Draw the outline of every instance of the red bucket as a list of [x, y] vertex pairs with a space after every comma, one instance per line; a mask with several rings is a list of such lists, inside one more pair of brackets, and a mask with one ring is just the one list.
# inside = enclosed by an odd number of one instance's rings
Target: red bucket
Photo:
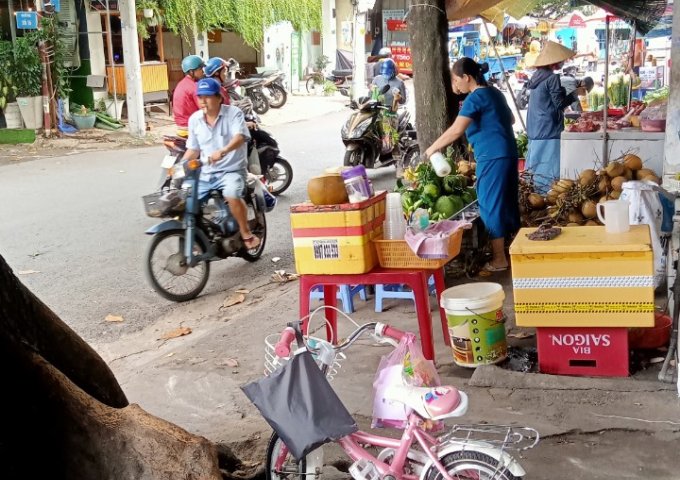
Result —
[[653, 349], [663, 347], [669, 344], [672, 324], [672, 320], [670, 316], [657, 312], [655, 315], [655, 326], [647, 328], [629, 328], [628, 336], [629, 340], [629, 348], [634, 349]]

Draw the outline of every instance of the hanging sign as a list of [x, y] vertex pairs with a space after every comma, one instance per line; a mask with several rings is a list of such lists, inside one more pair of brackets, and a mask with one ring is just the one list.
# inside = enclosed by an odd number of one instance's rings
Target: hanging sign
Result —
[[16, 12], [16, 23], [18, 29], [38, 29], [38, 17], [37, 12]]
[[402, 20], [398, 19], [388, 19], [387, 21], [386, 19], [387, 30], [390, 31], [408, 31], [408, 28], [407, 23]]
[[579, 15], [575, 13], [574, 13], [571, 18], [569, 22], [569, 27], [575, 27], [577, 28], [582, 27], [586, 27], [586, 24], [584, 18]]

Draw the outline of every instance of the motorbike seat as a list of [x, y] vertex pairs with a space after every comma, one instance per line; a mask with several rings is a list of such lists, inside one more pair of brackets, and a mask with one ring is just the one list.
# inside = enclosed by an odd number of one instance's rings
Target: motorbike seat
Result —
[[333, 76], [343, 78], [352, 76], [352, 72], [353, 73], [351, 69], [339, 69], [337, 70], [333, 70], [332, 73]]
[[402, 384], [400, 385], [392, 385], [386, 388], [384, 395], [385, 399], [391, 402], [401, 403], [412, 409], [424, 419], [434, 420], [438, 420], [455, 417], [460, 417], [466, 413], [468, 405], [467, 395], [456, 388], [452, 386], [428, 387], [416, 387]]
[[240, 85], [244, 87], [260, 84], [263, 82], [263, 78], [248, 78], [239, 80], [240, 81]]

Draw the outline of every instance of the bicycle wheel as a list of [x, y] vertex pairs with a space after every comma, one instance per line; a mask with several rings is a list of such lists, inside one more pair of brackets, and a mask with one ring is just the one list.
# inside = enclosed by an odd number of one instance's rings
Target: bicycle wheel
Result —
[[276, 433], [273, 433], [269, 441], [266, 454], [265, 475], [265, 480], [286, 480], [291, 479], [306, 480], [306, 459], [296, 462]]
[[[472, 450], [454, 452], [444, 456], [441, 460], [442, 464], [451, 478], [455, 480], [520, 480], [522, 477], [516, 477], [510, 473], [506, 467], [501, 467], [496, 459], [488, 455]], [[435, 465], [428, 470], [425, 480], [443, 480], [443, 477]]]

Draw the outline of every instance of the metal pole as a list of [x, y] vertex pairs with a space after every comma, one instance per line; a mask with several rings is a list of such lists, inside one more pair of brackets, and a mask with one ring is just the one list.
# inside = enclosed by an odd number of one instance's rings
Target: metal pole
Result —
[[609, 46], [610, 24], [610, 18], [607, 14], [605, 24], [606, 25], [605, 32], [606, 37], [605, 40], [605, 60], [604, 83], [604, 89], [605, 93], [604, 98], [603, 123], [603, 143], [602, 166], [603, 168], [607, 166], [609, 161], [608, 154], [608, 133], [607, 129], [608, 113], [608, 107], [609, 103], [608, 94], [609, 66]]
[[110, 13], [109, 0], [106, 0], [106, 16], [107, 28], [106, 26], [107, 33], [106, 35], [109, 60], [111, 67], [112, 79], [113, 87], [114, 109], [115, 118], [118, 119], [117, 90], [117, 86], [116, 73], [114, 61], [113, 57], [112, 44], [111, 18]]
[[486, 22], [483, 18], [482, 21], [488, 37], [492, 44], [494, 51], [496, 57], [500, 65], [503, 78], [510, 93], [513, 103], [518, 114], [519, 120], [522, 127], [526, 132], [526, 126], [523, 118], [517, 104], [516, 99], [509, 82], [503, 63], [499, 54], [498, 53], [495, 43], [491, 40], [491, 36]]
[[16, 41], [16, 20], [15, 13], [13, 5], [13, 0], [8, 0], [8, 9], [10, 24], [10, 28], [12, 41], [13, 45]]
[[628, 90], [629, 96], [628, 94], [626, 113], [630, 110], [630, 105], [632, 100], [633, 80], [632, 78], [635, 73], [634, 70], [634, 63], [636, 44], [636, 37], [637, 31], [636, 26], [636, 22], [634, 19], [632, 26], [633, 31], [632, 38], [631, 47], [629, 50], [629, 68], [631, 81]]

